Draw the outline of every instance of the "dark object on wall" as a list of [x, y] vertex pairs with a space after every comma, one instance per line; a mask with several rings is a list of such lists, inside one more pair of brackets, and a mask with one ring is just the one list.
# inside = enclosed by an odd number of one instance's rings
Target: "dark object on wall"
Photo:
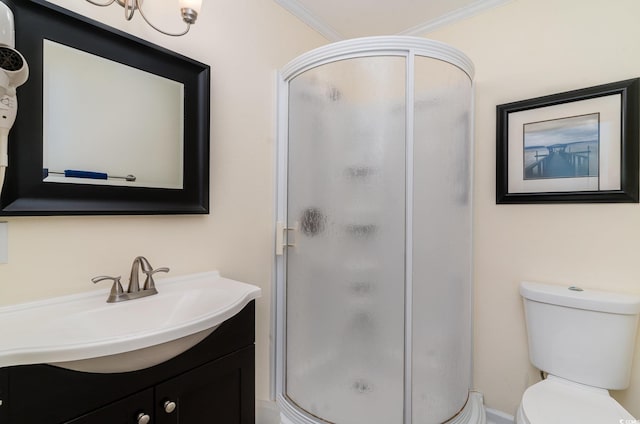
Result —
[[[206, 65], [74, 13], [43, 0], [2, 0], [14, 11], [16, 30], [16, 46], [30, 64], [30, 78], [19, 90], [20, 110], [9, 140], [9, 164], [5, 186], [0, 199], [0, 215], [75, 215], [204, 214], [209, 213], [210, 67]], [[184, 87], [183, 158], [182, 188], [175, 189], [110, 185], [52, 183], [43, 181], [43, 43], [45, 39], [181, 83]], [[122, 110], [115, 110], [109, 118], [118, 126], [118, 113], [139, 113], [127, 110], [124, 104]], [[144, 160], [154, 161], [152, 150]]]
[[639, 98], [640, 78], [621, 81], [497, 106], [496, 203], [565, 203], [638, 202], [639, 196], [638, 150], [639, 136]]

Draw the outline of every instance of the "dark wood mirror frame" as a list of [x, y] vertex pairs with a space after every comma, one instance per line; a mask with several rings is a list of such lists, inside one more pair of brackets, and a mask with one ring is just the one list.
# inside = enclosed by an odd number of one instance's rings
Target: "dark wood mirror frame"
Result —
[[[2, 0], [12, 9], [15, 17], [16, 48], [27, 60], [30, 71], [29, 80], [17, 90], [19, 106], [16, 122], [9, 135], [9, 164], [0, 203], [0, 215], [9, 216], [65, 215], [129, 215], [152, 214], [207, 214], [209, 208], [210, 67], [206, 65], [41, 0]], [[171, 189], [80, 184], [43, 183], [43, 38], [62, 44], [173, 80], [184, 84], [184, 138], [183, 189]], [[124, 107], [109, 117], [117, 126], [119, 113], [133, 113]], [[149, 152], [147, 160], [153, 161], [153, 152]]]

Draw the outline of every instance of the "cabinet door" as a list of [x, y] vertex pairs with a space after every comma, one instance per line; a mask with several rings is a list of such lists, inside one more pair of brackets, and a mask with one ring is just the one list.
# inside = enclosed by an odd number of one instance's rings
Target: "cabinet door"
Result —
[[[99, 423], [118, 424], [141, 424], [145, 423], [152, 424], [156, 422], [153, 416], [153, 389], [151, 388], [144, 391], [140, 392], [96, 410], [80, 417], [67, 422], [64, 424], [95, 424]], [[141, 417], [148, 414], [149, 420]]]
[[[156, 386], [156, 424], [255, 424], [255, 417], [254, 392], [255, 388], [254, 377], [254, 346], [250, 346], [237, 352], [211, 362]], [[167, 402], [173, 402], [175, 409], [166, 408]]]
[[9, 392], [8, 385], [8, 372], [4, 369], [0, 369], [0, 423], [4, 423], [8, 422], [8, 393]]

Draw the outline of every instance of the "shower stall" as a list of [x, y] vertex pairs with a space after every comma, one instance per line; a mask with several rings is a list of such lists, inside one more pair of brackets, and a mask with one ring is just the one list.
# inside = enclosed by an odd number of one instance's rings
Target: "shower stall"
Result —
[[317, 48], [290, 62], [280, 73], [276, 266], [275, 395], [282, 412], [282, 423], [391, 424], [484, 423], [481, 395], [471, 391], [471, 210], [473, 65], [465, 55], [450, 46], [422, 38], [397, 36], [354, 39]]

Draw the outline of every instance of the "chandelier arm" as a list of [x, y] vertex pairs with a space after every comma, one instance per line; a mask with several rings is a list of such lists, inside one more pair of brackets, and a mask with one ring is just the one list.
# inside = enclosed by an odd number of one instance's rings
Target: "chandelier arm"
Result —
[[140, 4], [139, 4], [138, 0], [125, 0], [123, 6], [125, 18], [127, 21], [131, 21], [134, 15], [136, 8], [139, 8]]
[[147, 24], [157, 31], [165, 35], [170, 36], [176, 37], [181, 36], [186, 34], [190, 29], [191, 24], [187, 22], [187, 26], [186, 28], [183, 32], [179, 33], [171, 33], [164, 31], [161, 29], [157, 27], [148, 20], [139, 4], [138, 4], [138, 0], [135, 0], [138, 5], [138, 10], [139, 10], [140, 14]]
[[[197, 14], [194, 13], [193, 17], [189, 16], [185, 17], [184, 11], [188, 9], [183, 9], [183, 19], [187, 25], [185, 30], [183, 32], [175, 33], [169, 33], [159, 28], [149, 21], [145, 15], [142, 9], [140, 0], [127, 0], [119, 1], [120, 4], [123, 5], [125, 17], [126, 21], [131, 21], [134, 15], [136, 9], [139, 10], [141, 16], [147, 24], [157, 31], [165, 35], [176, 37], [184, 35], [188, 33], [192, 24], [189, 20], [195, 22]], [[101, 7], [106, 7], [116, 2], [117, 0], [109, 0], [105, 3], [101, 3], [94, 0], [85, 0], [90, 4]]]
[[111, 0], [106, 3], [99, 3], [92, 0], [85, 0], [88, 2], [96, 6], [102, 7], [106, 7], [109, 6], [115, 2], [115, 0]]

